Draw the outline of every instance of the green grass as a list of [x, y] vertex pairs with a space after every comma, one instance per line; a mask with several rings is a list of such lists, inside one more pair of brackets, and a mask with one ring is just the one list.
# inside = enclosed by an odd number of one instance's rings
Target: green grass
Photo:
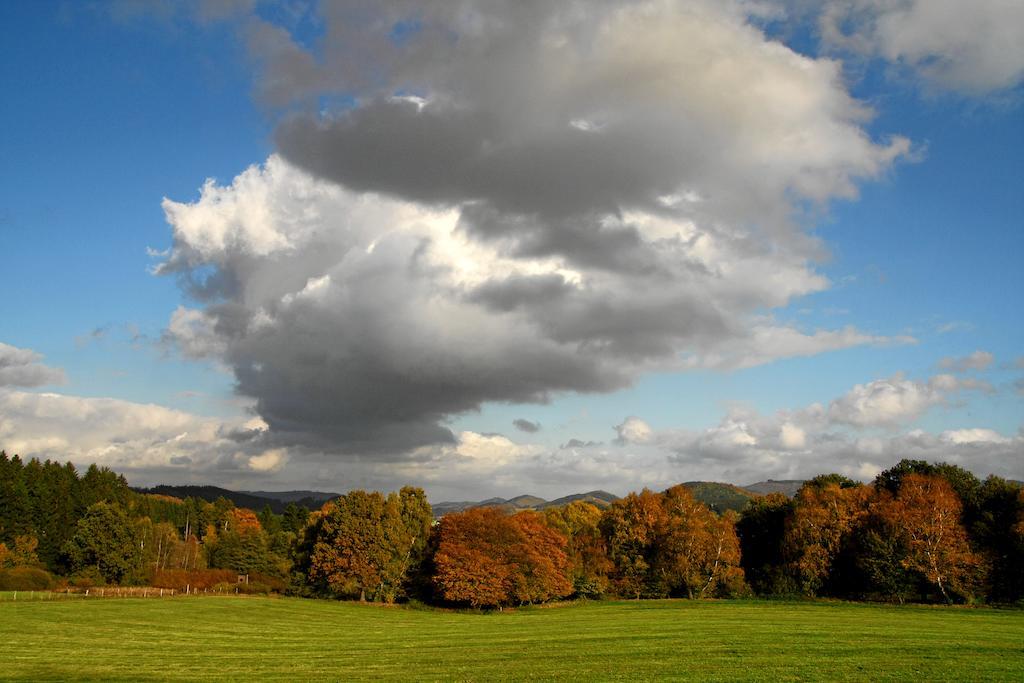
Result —
[[0, 678], [36, 680], [348, 680], [352, 679], [473, 680], [516, 679], [624, 680], [666, 677], [699, 680], [1024, 680], [1024, 613], [1016, 611], [823, 603], [647, 601], [607, 603], [478, 614], [280, 598], [90, 599], [0, 603]]

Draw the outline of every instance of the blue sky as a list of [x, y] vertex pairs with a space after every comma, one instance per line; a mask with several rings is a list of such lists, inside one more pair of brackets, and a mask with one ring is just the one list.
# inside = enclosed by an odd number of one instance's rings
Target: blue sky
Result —
[[[64, 370], [65, 382], [1, 380], [0, 447], [42, 457], [109, 464], [139, 483], [210, 481], [243, 487], [424, 485], [435, 495], [549, 493], [601, 486], [617, 491], [685, 479], [805, 476], [831, 468], [864, 478], [907, 452], [960, 462], [980, 473], [1024, 477], [1023, 377], [1024, 127], [1019, 53], [964, 64], [927, 43], [886, 43], [892, 36], [865, 25], [857, 51], [828, 36], [819, 17], [783, 3], [766, 36], [744, 9], [722, 12], [739, 60], [752, 42], [777, 37], [808, 61], [840, 60], [842, 79], [811, 83], [842, 109], [847, 96], [874, 111], [871, 118], [835, 114], [851, 135], [829, 160], [811, 150], [805, 162], [819, 177], [842, 176], [812, 202], [791, 188], [758, 206], [732, 210], [729, 182], [686, 172], [687, 182], [725, 208], [672, 220], [736, 221], [730, 229], [756, 231], [763, 212], [782, 206], [791, 216], [765, 229], [771, 254], [802, 254], [792, 235], [815, 236], [821, 248], [790, 274], [827, 277], [807, 292], [746, 291], [736, 309], [714, 304], [741, 340], [758, 325], [801, 332], [851, 330], [847, 339], [802, 352], [779, 351], [758, 365], [712, 360], [741, 341], [684, 330], [662, 339], [670, 354], [586, 357], [602, 370], [519, 387], [515, 377], [467, 378], [457, 351], [423, 352], [424, 365], [457, 369], [424, 381], [423, 392], [467, 391], [431, 407], [401, 390], [402, 372], [419, 388], [416, 363], [338, 351], [332, 343], [305, 349], [339, 385], [367, 382], [337, 399], [317, 388], [317, 406], [283, 403], [288, 393], [244, 373], [272, 365], [291, 344], [285, 336], [258, 351], [263, 336], [203, 338], [202, 352], [171, 328], [176, 309], [195, 311], [204, 333], [225, 335], [224, 303], [248, 307], [252, 294], [197, 300], [179, 283], [183, 276], [217, 272], [249, 278], [252, 248], [198, 259], [199, 237], [165, 218], [164, 197], [181, 204], [200, 223], [204, 180], [229, 188], [237, 175], [277, 154], [314, 181], [428, 210], [458, 210], [469, 199], [506, 211], [514, 186], [451, 190], [425, 199], [423, 180], [364, 161], [333, 158], [330, 144], [349, 145], [364, 117], [412, 91], [425, 98], [418, 111], [430, 114], [447, 98], [466, 110], [490, 111], [500, 93], [451, 83], [481, 73], [523, 89], [513, 49], [507, 65], [434, 66], [429, 55], [419, 71], [387, 53], [432, 40], [431, 27], [459, 17], [389, 16], [400, 29], [372, 44], [345, 43], [345, 10], [300, 3], [190, 3], [168, 7], [37, 2], [4, 4], [0, 11], [0, 158], [0, 243], [6, 283], [0, 296], [0, 343], [35, 354], [26, 366]], [[584, 268], [577, 245], [550, 252], [524, 268], [575, 268], [584, 281], [608, 283], [607, 297], [632, 295], [636, 276]], [[378, 323], [336, 303], [293, 321], [296, 347], [326, 330]], [[296, 280], [292, 295], [326, 273], [339, 282], [347, 261], [306, 273], [262, 263], [245, 287]], [[435, 328], [446, 349], [462, 348], [475, 359], [479, 323], [453, 317]], [[681, 34], [713, 13], [698, 2], [671, 17]], [[735, 137], [769, 135], [790, 120], [784, 111], [777, 122], [744, 122]], [[566, 228], [529, 197], [517, 197], [553, 235]], [[774, 444], [781, 423], [799, 425], [800, 448]], [[540, 308], [528, 326], [508, 329], [508, 339], [552, 324]], [[88, 430], [87, 413], [110, 421], [76, 442], [67, 425]], [[467, 252], [481, 272], [504, 272], [507, 264]], [[64, 397], [58, 406], [26, 408], [25, 395]], [[891, 136], [905, 136], [908, 148], [881, 161]], [[367, 424], [390, 405], [409, 420]], [[673, 105], [697, 95], [682, 83], [678, 95], [653, 92]], [[896, 412], [852, 417], [843, 408], [880, 409], [872, 400]], [[299, 383], [297, 366], [281, 364], [277, 381]], [[381, 326], [400, 339], [403, 325], [420, 321], [388, 319]], [[614, 135], [615, 125], [593, 118], [594, 135]], [[608, 337], [576, 342], [579, 358]], [[516, 418], [540, 423], [533, 434], [512, 427]], [[923, 21], [928, 8], [884, 20]], [[256, 435], [248, 441], [228, 437], [244, 423]], [[608, 121], [625, 121], [639, 109], [614, 110]], [[565, 79], [591, 76], [585, 59]], [[139, 435], [126, 425], [152, 419], [152, 428]], [[518, 142], [523, 118], [501, 133]], [[324, 137], [302, 148], [291, 133]], [[998, 46], [1004, 35], [964, 37]], [[738, 423], [741, 438], [717, 442]], [[640, 199], [618, 211], [647, 212]], [[648, 431], [627, 433], [631, 415]], [[571, 439], [595, 444], [575, 449], [560, 448]], [[536, 341], [546, 349], [569, 331]], [[362, 414], [361, 395], [380, 402]], [[373, 290], [350, 284], [346, 297]], [[767, 162], [766, 175], [789, 173]], [[628, 340], [657, 332], [631, 329]], [[811, 416], [817, 402], [829, 417]], [[980, 351], [975, 364], [956, 362]]]

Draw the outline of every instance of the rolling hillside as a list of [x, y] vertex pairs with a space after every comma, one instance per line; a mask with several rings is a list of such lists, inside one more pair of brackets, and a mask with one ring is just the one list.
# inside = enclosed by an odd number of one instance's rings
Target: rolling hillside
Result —
[[258, 511], [269, 505], [272, 511], [278, 514], [283, 513], [289, 503], [310, 509], [317, 509], [327, 500], [337, 496], [338, 494], [308, 491], [264, 492], [246, 492], [234, 491], [213, 486], [185, 485], [174, 486], [168, 485], [160, 485], [150, 488], [136, 488], [137, 493], [164, 495], [182, 499], [190, 497], [198, 498], [212, 503], [222, 497], [232, 501], [236, 506]]
[[763, 481], [742, 487], [748, 491], [759, 494], [764, 495], [771, 493], [782, 493], [789, 497], [793, 497], [803, 484], [804, 480], [769, 480]]
[[432, 504], [435, 519], [453, 512], [457, 512], [476, 507], [498, 507], [512, 512], [522, 510], [540, 510], [551, 507], [556, 507], [576, 501], [582, 501], [590, 503], [600, 508], [606, 507], [619, 498], [615, 495], [604, 491], [597, 490], [584, 493], [573, 494], [549, 501], [539, 497], [530, 495], [522, 495], [509, 499], [505, 499], [497, 497], [479, 501], [448, 501]]
[[707, 505], [720, 514], [726, 510], [741, 511], [746, 505], [748, 501], [756, 495], [755, 493], [731, 484], [717, 482], [692, 481], [681, 484], [691, 491], [695, 499]]

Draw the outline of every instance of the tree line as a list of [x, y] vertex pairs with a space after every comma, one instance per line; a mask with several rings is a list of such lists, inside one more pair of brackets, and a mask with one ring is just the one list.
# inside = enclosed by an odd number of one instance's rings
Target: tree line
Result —
[[245, 591], [277, 590], [303, 596], [393, 602], [414, 599], [442, 605], [494, 608], [576, 598], [718, 598], [742, 596], [819, 596], [900, 602], [1017, 603], [1024, 601], [1024, 492], [1018, 483], [991, 476], [982, 482], [961, 467], [905, 459], [866, 485], [833, 473], [807, 481], [792, 499], [778, 493], [755, 498], [740, 512], [716, 513], [680, 485], [661, 492], [634, 492], [603, 509], [582, 501], [551, 509], [513, 513], [490, 507], [473, 508], [434, 519], [423, 490], [409, 486], [390, 494], [355, 490], [312, 511], [292, 505], [281, 515], [238, 508], [225, 499], [212, 502], [131, 492], [123, 477], [93, 465], [81, 477], [71, 464], [19, 460], [0, 453], [0, 583], [27, 579], [85, 585], [108, 583], [204, 588], [223, 586], [246, 576]]

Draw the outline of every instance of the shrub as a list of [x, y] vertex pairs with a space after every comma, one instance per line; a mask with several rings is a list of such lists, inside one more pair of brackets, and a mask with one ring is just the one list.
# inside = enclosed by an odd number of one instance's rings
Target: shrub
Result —
[[226, 569], [216, 569], [194, 570], [172, 569], [174, 570], [160, 570], [153, 573], [151, 585], [158, 588], [167, 588], [184, 591], [187, 585], [196, 590], [210, 589], [218, 584], [227, 583], [234, 584], [237, 580], [237, 572]]
[[48, 590], [54, 585], [54, 579], [50, 573], [40, 568], [27, 566], [21, 566], [8, 569], [0, 570], [0, 590], [15, 591]]
[[69, 582], [73, 587], [80, 588], [89, 588], [106, 585], [106, 581], [102, 574], [94, 567], [88, 567], [72, 574], [69, 578]]
[[276, 592], [283, 593], [288, 586], [288, 581], [282, 578], [276, 576], [259, 573], [254, 573], [249, 575], [249, 579], [250, 583], [256, 583], [267, 586], [271, 592]]
[[269, 585], [259, 582], [254, 582], [250, 581], [249, 583], [220, 583], [213, 586], [211, 590], [226, 593], [232, 593], [250, 595], [258, 594], [259, 595], [265, 595], [273, 592]]

